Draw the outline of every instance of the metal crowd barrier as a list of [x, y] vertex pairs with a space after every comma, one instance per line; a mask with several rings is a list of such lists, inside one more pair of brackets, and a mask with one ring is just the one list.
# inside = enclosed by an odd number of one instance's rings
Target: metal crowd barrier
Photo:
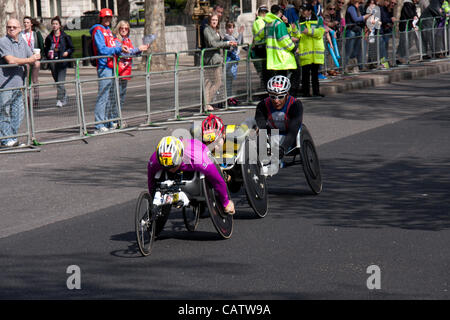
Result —
[[[265, 88], [261, 86], [261, 64], [266, 63], [265, 59], [252, 59], [252, 45], [244, 44], [237, 47], [240, 51], [239, 60], [227, 60], [230, 50], [221, 50], [222, 62], [216, 65], [205, 65], [205, 55], [218, 49], [189, 50], [177, 52], [155, 53], [141, 57], [121, 57], [117, 60], [110, 56], [100, 56], [66, 60], [44, 60], [40, 63], [54, 69], [61, 69], [62, 64], [71, 63], [74, 68], [68, 68], [65, 79], [44, 81], [49, 76], [48, 71], [40, 71], [40, 83], [32, 83], [29, 78], [21, 87], [0, 89], [0, 95], [9, 91], [20, 90], [23, 101], [23, 118], [19, 130], [10, 136], [0, 132], [0, 140], [12, 138], [19, 139], [22, 146], [11, 148], [0, 148], [1, 153], [18, 152], [26, 150], [38, 151], [37, 145], [84, 139], [100, 134], [94, 129], [102, 125], [117, 126], [117, 130], [108, 130], [106, 134], [134, 130], [143, 130], [159, 128], [164, 125], [203, 117], [207, 114], [206, 107], [209, 103], [216, 107], [214, 113], [229, 112], [238, 112], [240, 107], [230, 105], [230, 99], [236, 99], [247, 106], [255, 103], [255, 96], [265, 93]], [[410, 29], [407, 22], [405, 31], [400, 31], [399, 23], [408, 21], [398, 21], [394, 26], [392, 33], [382, 35], [377, 33], [372, 37], [367, 37], [363, 34], [357, 37], [346, 37], [346, 30], [351, 26], [346, 26], [337, 42], [340, 54], [337, 65], [330, 55], [325, 39], [325, 63], [320, 70], [325, 74], [332, 70], [344, 72], [361, 65], [366, 68], [378, 69], [386, 62], [395, 67], [400, 58], [407, 64], [437, 55], [449, 56], [450, 26], [434, 18], [419, 20], [418, 29]], [[114, 71], [107, 77], [99, 78], [96, 68], [82, 66], [87, 61], [97, 61], [103, 58], [111, 58]], [[99, 87], [107, 83], [109, 92], [105, 106], [105, 119], [96, 119], [96, 105], [100, 96]], [[133, 70], [131, 75], [119, 75], [118, 64], [128, 59], [133, 62]], [[353, 54], [348, 51], [354, 42], [361, 53], [359, 61], [353, 62], [344, 58]], [[0, 106], [0, 131], [3, 126], [1, 117], [5, 114], [6, 106]], [[382, 59], [382, 43], [387, 44], [385, 60]], [[137, 89], [139, 93], [122, 95], [131, 89]], [[0, 65], [0, 68], [18, 67], [16, 65]], [[58, 99], [63, 99], [62, 106], [56, 104]], [[219, 78], [220, 85], [213, 82]], [[196, 57], [200, 57], [200, 63], [196, 62]], [[214, 91], [210, 87], [216, 84]], [[161, 63], [167, 67], [161, 68]]]

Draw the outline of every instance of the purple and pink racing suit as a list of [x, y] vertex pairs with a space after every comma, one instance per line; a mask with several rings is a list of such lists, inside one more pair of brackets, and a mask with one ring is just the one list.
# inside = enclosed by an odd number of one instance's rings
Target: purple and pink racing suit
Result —
[[[228, 196], [227, 187], [225, 182], [221, 174], [215, 164], [206, 145], [199, 141], [194, 139], [182, 140], [184, 147], [184, 152], [182, 162], [179, 170], [188, 172], [193, 171], [197, 171], [204, 174], [207, 180], [217, 192], [220, 201], [225, 208], [230, 200]], [[160, 164], [157, 158], [156, 152], [154, 152], [150, 158], [148, 164], [148, 187], [150, 194], [155, 186], [155, 180], [154, 178], [157, 172], [164, 169]]]

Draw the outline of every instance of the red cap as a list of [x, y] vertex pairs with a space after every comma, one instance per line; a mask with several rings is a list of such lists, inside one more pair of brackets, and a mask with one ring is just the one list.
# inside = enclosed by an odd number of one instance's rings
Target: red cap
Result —
[[113, 17], [113, 13], [111, 9], [107, 8], [102, 8], [100, 12], [99, 17], [109, 17], [107, 16]]

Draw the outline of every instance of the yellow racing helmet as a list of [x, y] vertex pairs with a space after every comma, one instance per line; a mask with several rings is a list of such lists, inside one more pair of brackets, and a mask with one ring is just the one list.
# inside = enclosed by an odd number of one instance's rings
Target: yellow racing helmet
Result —
[[180, 165], [182, 161], [184, 150], [184, 146], [180, 139], [179, 139], [174, 136], [166, 136], [161, 139], [157, 146], [157, 158], [160, 165], [166, 168], [172, 168], [176, 167]]

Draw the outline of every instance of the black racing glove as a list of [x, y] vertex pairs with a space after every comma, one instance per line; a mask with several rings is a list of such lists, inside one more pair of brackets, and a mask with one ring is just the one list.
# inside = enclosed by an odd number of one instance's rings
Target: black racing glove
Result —
[[279, 148], [279, 159], [281, 160], [284, 156], [285, 155], [285, 151], [283, 147], [281, 145]]

